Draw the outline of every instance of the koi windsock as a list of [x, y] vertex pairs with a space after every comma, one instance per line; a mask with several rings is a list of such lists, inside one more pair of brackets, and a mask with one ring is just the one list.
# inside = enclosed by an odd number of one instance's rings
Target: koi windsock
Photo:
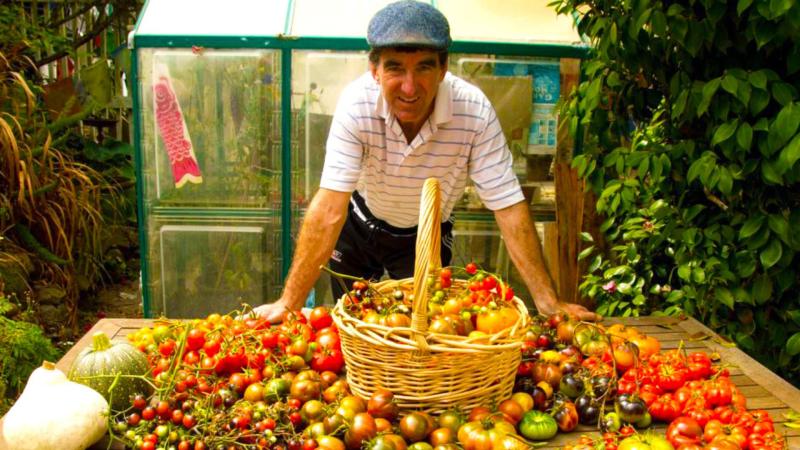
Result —
[[153, 88], [154, 94], [154, 106], [156, 123], [168, 155], [176, 188], [181, 188], [186, 182], [199, 183], [203, 181], [183, 115], [170, 79], [168, 69], [162, 65], [158, 65], [156, 72]]

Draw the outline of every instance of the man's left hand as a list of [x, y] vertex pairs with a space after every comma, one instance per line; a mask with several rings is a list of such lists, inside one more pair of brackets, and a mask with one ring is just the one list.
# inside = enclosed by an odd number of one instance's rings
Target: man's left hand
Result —
[[537, 306], [539, 313], [546, 316], [557, 313], [565, 313], [574, 318], [579, 320], [590, 321], [601, 321], [603, 317], [589, 310], [584, 306], [574, 303], [557, 302], [548, 307], [540, 308]]

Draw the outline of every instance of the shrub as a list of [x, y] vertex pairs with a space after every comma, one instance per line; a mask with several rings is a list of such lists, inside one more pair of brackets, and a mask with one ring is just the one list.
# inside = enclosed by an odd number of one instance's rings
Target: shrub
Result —
[[793, 2], [748, 0], [733, 2], [717, 0], [667, 2], [640, 0], [631, 2], [562, 0], [553, 3], [559, 12], [583, 11], [578, 30], [592, 41], [593, 55], [584, 65], [584, 81], [562, 107], [562, 119], [574, 137], [582, 142], [584, 152], [573, 163], [597, 197], [597, 209], [606, 217], [600, 228], [604, 245], [588, 247], [581, 255], [589, 260], [589, 270], [581, 286], [582, 293], [597, 300], [601, 313], [629, 315], [656, 313], [692, 315], [729, 338], [766, 365], [794, 383], [800, 383], [800, 274], [797, 254], [800, 249], [800, 133], [800, 44], [795, 37], [800, 29], [800, 5]]

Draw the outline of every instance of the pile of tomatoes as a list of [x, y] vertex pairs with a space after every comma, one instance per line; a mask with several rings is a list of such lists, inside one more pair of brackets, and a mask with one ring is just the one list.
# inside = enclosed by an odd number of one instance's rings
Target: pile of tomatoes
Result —
[[[339, 334], [327, 307], [316, 307], [307, 314], [291, 313], [279, 326], [257, 319], [214, 314], [197, 321], [160, 321], [127, 337], [147, 357], [152, 369], [147, 377], [154, 387], [152, 396], [135, 395], [128, 409], [113, 418], [113, 437], [133, 449], [411, 450], [526, 450], [561, 433], [575, 430], [580, 424], [603, 431], [600, 438], [585, 437], [566, 447], [572, 450], [785, 450], [785, 440], [776, 433], [771, 417], [763, 410], [747, 410], [745, 397], [731, 381], [727, 370], [706, 353], [677, 350], [662, 351], [658, 340], [633, 328], [577, 322], [563, 316], [535, 317], [525, 336], [513, 396], [465, 411], [453, 409], [434, 416], [420, 411], [399, 411], [392, 392], [379, 389], [367, 400], [351, 394], [345, 376], [346, 369]], [[453, 281], [453, 268], [445, 268], [429, 281], [428, 317], [433, 331], [477, 337], [495, 333], [519, 319], [510, 301], [514, 293], [497, 277], [468, 264], [463, 270], [466, 281]], [[410, 300], [408, 292], [377, 293], [368, 283], [357, 279], [345, 299], [347, 312], [367, 321], [388, 326], [410, 326]], [[666, 435], [645, 431], [653, 421], [668, 424]]]
[[[688, 352], [682, 348], [661, 352], [659, 341], [636, 330], [616, 324], [606, 328], [597, 324], [575, 322], [561, 316], [538, 319], [530, 329], [522, 348], [523, 360], [518, 370], [515, 390], [529, 393], [535, 400], [535, 408], [552, 413], [561, 431], [573, 431], [579, 423], [601, 429], [604, 433], [601, 439], [584, 438], [571, 449], [637, 450], [768, 450], [786, 449], [785, 439], [776, 433], [772, 419], [765, 410], [747, 410], [745, 397], [730, 379], [728, 370], [719, 366], [706, 352]], [[637, 433], [654, 422], [668, 423], [666, 436], [653, 433]]]

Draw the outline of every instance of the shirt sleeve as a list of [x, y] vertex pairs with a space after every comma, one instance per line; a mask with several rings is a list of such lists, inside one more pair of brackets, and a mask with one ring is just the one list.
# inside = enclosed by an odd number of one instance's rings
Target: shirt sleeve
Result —
[[512, 156], [507, 144], [498, 118], [488, 99], [484, 99], [482, 109], [485, 113], [486, 121], [485, 126], [477, 133], [473, 142], [469, 165], [469, 175], [482, 201], [489, 210], [495, 211], [515, 204], [525, 200], [517, 177], [513, 170]]
[[355, 111], [352, 92], [345, 92], [340, 98], [334, 115], [326, 144], [326, 154], [320, 183], [320, 187], [340, 192], [351, 192], [355, 189], [361, 173], [364, 148], [357, 121], [354, 115]]

